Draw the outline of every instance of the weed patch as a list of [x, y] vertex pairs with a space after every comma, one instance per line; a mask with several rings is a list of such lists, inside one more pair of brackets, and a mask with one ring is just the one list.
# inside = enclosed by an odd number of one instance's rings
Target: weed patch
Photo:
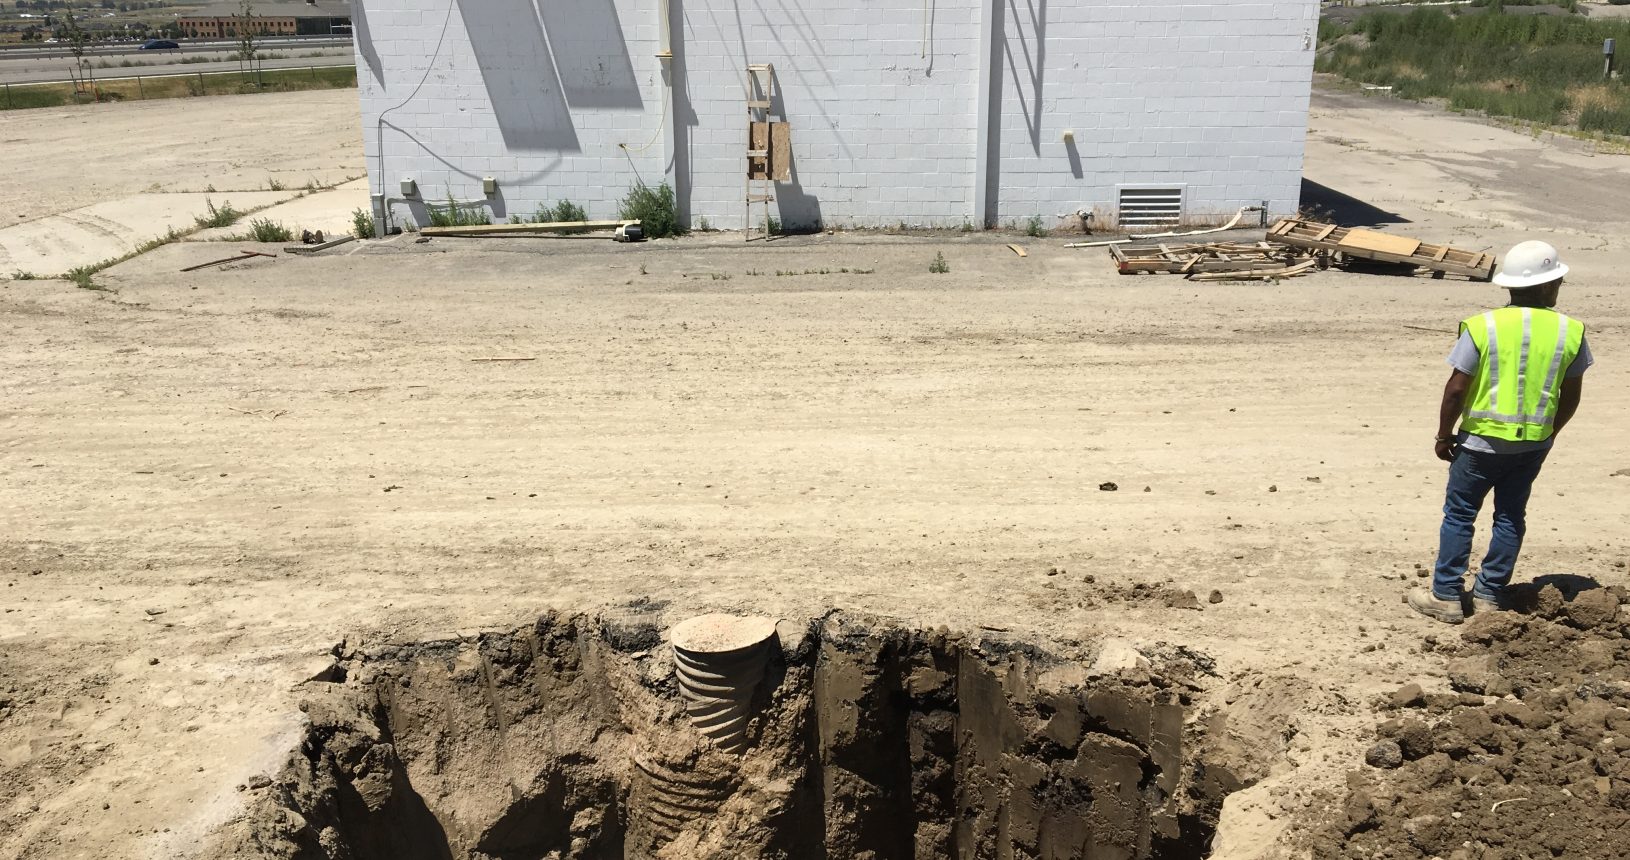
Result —
[[232, 207], [229, 201], [224, 201], [218, 208], [209, 198], [205, 198], [208, 215], [195, 217], [195, 224], [198, 229], [220, 228], [234, 225], [240, 220], [244, 213]]
[[352, 212], [353, 224], [353, 234], [358, 238], [373, 238], [375, 234], [375, 221], [372, 213], [361, 208], [357, 208]]
[[265, 243], [276, 243], [293, 241], [293, 232], [279, 222], [275, 222], [267, 218], [253, 219], [249, 224], [250, 230], [244, 240]]
[[679, 220], [675, 196], [672, 188], [666, 182], [654, 188], [642, 183], [630, 190], [619, 207], [619, 217], [625, 220], [639, 220], [645, 237], [653, 239], [682, 235], [685, 231]]
[[1396, 95], [1414, 100], [1444, 98], [1451, 108], [1554, 126], [1623, 135], [1630, 119], [1630, 87], [1621, 81], [1603, 82], [1601, 48], [1604, 38], [1630, 41], [1630, 21], [1585, 19], [1574, 16], [1540, 16], [1505, 14], [1503, 5], [1522, 5], [1516, 0], [1493, 0], [1485, 13], [1452, 15], [1435, 8], [1420, 8], [1406, 14], [1369, 13], [1346, 25], [1328, 21], [1320, 23], [1317, 69], [1363, 83], [1391, 87]]

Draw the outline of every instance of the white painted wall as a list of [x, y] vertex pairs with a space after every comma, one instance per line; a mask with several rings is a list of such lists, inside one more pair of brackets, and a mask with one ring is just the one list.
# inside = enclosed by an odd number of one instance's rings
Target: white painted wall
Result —
[[[674, 182], [684, 211], [724, 229], [741, 226], [746, 116], [744, 90], [747, 63], [774, 63], [781, 92], [777, 105], [793, 128], [793, 182], [780, 184], [774, 208], [787, 225], [958, 225], [992, 219], [1004, 224], [1092, 207], [1112, 216], [1118, 187], [1128, 184], [1182, 185], [1191, 216], [1226, 212], [1267, 199], [1276, 214], [1294, 211], [1298, 198], [1317, 9], [1311, 0], [671, 0], [674, 96], [670, 101], [661, 60], [660, 0], [353, 0], [365, 142], [374, 193], [396, 196], [401, 178], [414, 178], [427, 198], [481, 199], [480, 179], [495, 176], [501, 193], [485, 203], [497, 221], [567, 197], [587, 207], [592, 218], [613, 217], [618, 201], [635, 182]], [[997, 30], [990, 52], [994, 113], [980, 117], [981, 23], [988, 14]], [[976, 170], [982, 129], [992, 151], [988, 179]], [[399, 218], [426, 221], [418, 203], [395, 206]], [[1060, 139], [1065, 128], [1075, 129], [1074, 148]], [[976, 211], [984, 183], [988, 212]]]

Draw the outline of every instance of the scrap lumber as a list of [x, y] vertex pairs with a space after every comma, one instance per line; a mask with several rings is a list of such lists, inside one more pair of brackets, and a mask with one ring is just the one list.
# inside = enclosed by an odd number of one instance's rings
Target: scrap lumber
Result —
[[1274, 271], [1312, 260], [1307, 255], [1292, 253], [1264, 242], [1252, 243], [1211, 243], [1175, 246], [1161, 245], [1137, 247], [1112, 246], [1109, 250], [1120, 274], [1167, 273], [1196, 276], [1207, 273], [1231, 272]]
[[1266, 237], [1268, 242], [1338, 258], [1374, 260], [1379, 262], [1410, 265], [1436, 273], [1437, 278], [1451, 273], [1478, 281], [1491, 281], [1497, 260], [1494, 254], [1429, 244], [1416, 239], [1375, 231], [1341, 226], [1299, 219], [1283, 219], [1270, 228]]
[[218, 265], [246, 260], [256, 257], [266, 257], [275, 259], [276, 255], [257, 251], [241, 251], [238, 255], [195, 265], [181, 269], [180, 272], [190, 272]]
[[1306, 259], [1299, 263], [1274, 268], [1211, 272], [1192, 275], [1189, 279], [1195, 281], [1270, 280], [1297, 277], [1305, 274], [1316, 265], [1317, 259]]
[[613, 229], [629, 225], [641, 225], [639, 220], [603, 220], [601, 221], [541, 222], [514, 224], [462, 226], [454, 227], [425, 227], [419, 231], [423, 236], [466, 237], [499, 236], [509, 234], [564, 232], [580, 230]]

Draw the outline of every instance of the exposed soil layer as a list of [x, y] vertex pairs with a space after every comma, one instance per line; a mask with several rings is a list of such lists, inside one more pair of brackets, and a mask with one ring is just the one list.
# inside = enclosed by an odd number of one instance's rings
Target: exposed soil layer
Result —
[[1549, 857], [1630, 858], [1630, 615], [1621, 608], [1625, 595], [1621, 588], [1596, 588], [1572, 594], [1548, 584], [1525, 595], [1521, 612], [1490, 613], [1469, 620], [1457, 641], [1435, 647], [1448, 658], [1449, 691], [1424, 692], [1418, 684], [1405, 685], [1383, 704], [1391, 716], [1377, 728], [1378, 741], [1366, 755], [1369, 767], [1352, 772], [1342, 818], [1323, 829], [1313, 841], [1315, 857], [1413, 858], [1435, 856], [1457, 860]]
[[1205, 855], [1224, 794], [1241, 784], [1232, 768], [1204, 760], [1202, 731], [1218, 728], [1216, 719], [1188, 719], [1199, 665], [1182, 654], [1116, 656], [1114, 647], [1050, 645], [914, 630], [870, 618], [833, 615], [802, 628], [783, 622], [757, 693], [745, 756], [721, 752], [688, 722], [674, 679], [674, 659], [656, 615], [635, 610], [615, 617], [545, 615], [532, 627], [473, 638], [343, 652], [303, 707], [311, 722], [302, 747], [259, 797], [255, 814], [233, 831], [229, 853], [336, 860], [613, 857], [846, 857], [1197, 858]]

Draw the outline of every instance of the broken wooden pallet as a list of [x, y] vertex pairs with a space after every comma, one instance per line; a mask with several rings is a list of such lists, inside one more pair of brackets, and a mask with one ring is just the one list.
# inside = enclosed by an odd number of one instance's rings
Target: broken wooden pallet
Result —
[[1171, 246], [1161, 245], [1133, 247], [1112, 245], [1109, 250], [1120, 274], [1166, 273], [1192, 275], [1203, 273], [1248, 272], [1260, 270], [1279, 270], [1306, 260], [1308, 256], [1294, 254], [1264, 242], [1254, 243], [1213, 243]]
[[1496, 263], [1496, 256], [1489, 253], [1428, 244], [1416, 239], [1375, 231], [1297, 219], [1282, 219], [1267, 232], [1268, 242], [1331, 256], [1341, 255], [1345, 257], [1412, 265], [1434, 272], [1436, 277], [1453, 274], [1480, 281], [1491, 280]]

